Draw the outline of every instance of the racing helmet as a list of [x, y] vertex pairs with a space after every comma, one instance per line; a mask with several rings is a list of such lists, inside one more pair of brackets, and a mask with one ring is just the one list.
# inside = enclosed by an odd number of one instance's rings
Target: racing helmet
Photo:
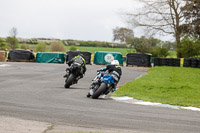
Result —
[[111, 65], [119, 65], [119, 61], [117, 60], [113, 60], [112, 62], [111, 60]]
[[85, 60], [85, 56], [81, 53], [79, 53], [78, 56], [80, 56], [84, 58]]

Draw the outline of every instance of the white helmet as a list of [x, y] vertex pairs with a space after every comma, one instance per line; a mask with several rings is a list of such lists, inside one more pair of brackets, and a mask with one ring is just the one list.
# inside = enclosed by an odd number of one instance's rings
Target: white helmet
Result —
[[117, 60], [113, 60], [112, 62], [111, 60], [111, 65], [119, 65], [119, 61]]

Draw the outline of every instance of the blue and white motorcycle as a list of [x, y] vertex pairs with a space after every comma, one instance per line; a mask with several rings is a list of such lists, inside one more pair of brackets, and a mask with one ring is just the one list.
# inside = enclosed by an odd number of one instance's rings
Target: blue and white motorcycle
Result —
[[106, 95], [110, 92], [111, 92], [115, 91], [113, 87], [114, 87], [115, 79], [115, 78], [119, 79], [115, 76], [117, 75], [113, 75], [106, 72], [98, 71], [97, 75], [93, 80], [92, 84], [90, 86], [90, 90], [87, 95], [87, 97], [93, 97], [91, 98], [96, 99], [101, 95]]

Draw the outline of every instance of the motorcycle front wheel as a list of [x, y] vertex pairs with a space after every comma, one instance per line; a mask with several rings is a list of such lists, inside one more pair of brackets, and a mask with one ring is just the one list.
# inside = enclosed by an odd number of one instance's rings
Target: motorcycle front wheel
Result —
[[66, 82], [65, 80], [65, 88], [69, 88], [70, 86], [70, 84], [71, 86], [74, 79], [74, 75], [72, 74], [70, 74], [67, 80]]
[[106, 83], [101, 83], [100, 87], [96, 90], [92, 96], [93, 99], [97, 99], [98, 97], [106, 91], [106, 85], [107, 87]]

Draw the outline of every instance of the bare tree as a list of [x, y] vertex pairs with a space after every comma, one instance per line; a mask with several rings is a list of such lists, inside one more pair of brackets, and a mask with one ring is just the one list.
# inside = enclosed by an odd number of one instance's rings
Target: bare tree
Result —
[[16, 28], [14, 27], [10, 30], [9, 34], [10, 32], [10, 37], [8, 37], [6, 38], [6, 42], [7, 42], [9, 47], [12, 49], [16, 49], [18, 46], [17, 47], [18, 43], [18, 39], [16, 37], [18, 33]]
[[[139, 12], [131, 13], [127, 13], [128, 17], [129, 15], [130, 20], [129, 22], [135, 27], [143, 27], [147, 33], [153, 35], [158, 34], [163, 35], [172, 34], [175, 38], [178, 50], [181, 46], [181, 43], [180, 43], [182, 32], [182, 27], [181, 25], [185, 23], [185, 19], [182, 11], [181, 10], [185, 3], [183, 0], [138, 0], [138, 1], [143, 3], [144, 7], [140, 10], [137, 11]], [[177, 57], [182, 57], [181, 53], [177, 52]]]
[[9, 31], [11, 32], [9, 32], [11, 37], [16, 37], [18, 33], [17, 30], [18, 29], [14, 27]]

